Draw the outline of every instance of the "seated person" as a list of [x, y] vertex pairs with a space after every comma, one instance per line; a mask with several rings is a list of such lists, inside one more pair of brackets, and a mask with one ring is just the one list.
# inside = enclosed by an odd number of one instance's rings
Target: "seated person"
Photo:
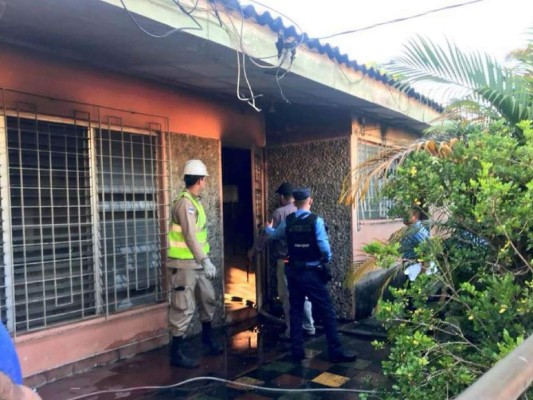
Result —
[[422, 222], [428, 219], [427, 215], [420, 207], [413, 207], [409, 216], [404, 222], [407, 226], [403, 236], [400, 241], [400, 250], [402, 254], [403, 263], [406, 267], [404, 271], [410, 281], [414, 281], [422, 271], [429, 275], [435, 272], [435, 267], [432, 261], [427, 269], [417, 260], [416, 248], [423, 242], [429, 238], [430, 234], [429, 227]]

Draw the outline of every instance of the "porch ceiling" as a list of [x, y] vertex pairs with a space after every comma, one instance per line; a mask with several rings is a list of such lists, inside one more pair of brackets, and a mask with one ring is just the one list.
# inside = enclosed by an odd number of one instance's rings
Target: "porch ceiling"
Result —
[[[152, 38], [140, 31], [123, 9], [102, 0], [7, 0], [4, 14], [0, 20], [0, 40], [22, 46], [43, 50], [58, 56], [64, 56], [128, 74], [178, 86], [183, 86], [204, 92], [236, 97], [237, 71], [236, 52], [230, 48], [187, 32], [177, 33], [163, 39]], [[392, 124], [418, 130], [425, 128], [427, 124], [419, 120], [405, 116], [401, 113], [319, 83], [291, 72], [281, 82], [286, 97], [293, 103], [303, 105], [336, 107], [355, 111]], [[258, 103], [266, 108], [272, 103], [283, 101], [272, 70], [261, 69], [248, 62], [247, 69], [249, 79], [256, 94], [265, 95]], [[138, 16], [139, 20], [148, 31], [162, 33], [170, 28], [166, 25]], [[274, 33], [272, 38], [272, 54], [276, 53]], [[242, 92], [247, 93], [241, 81]]]

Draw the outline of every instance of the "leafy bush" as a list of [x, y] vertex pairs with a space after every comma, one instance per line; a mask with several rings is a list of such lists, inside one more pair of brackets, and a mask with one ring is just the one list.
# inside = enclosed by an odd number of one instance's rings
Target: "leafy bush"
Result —
[[[514, 135], [515, 128], [499, 120], [486, 127], [478, 126], [458, 141], [445, 156], [422, 152], [411, 153], [385, 188], [384, 195], [399, 205], [391, 211], [399, 215], [404, 213], [404, 205], [418, 204], [431, 210], [434, 235], [417, 249], [419, 258], [425, 262], [435, 261], [439, 272], [432, 276], [420, 275], [416, 281], [397, 288], [391, 288], [392, 300], [381, 300], [377, 317], [386, 325], [391, 348], [390, 358], [383, 364], [384, 372], [394, 383], [388, 399], [426, 400], [452, 398], [460, 393], [533, 332], [533, 211], [533, 130], [528, 122], [519, 123], [520, 136]], [[376, 257], [386, 258], [388, 264], [392, 263], [393, 252], [387, 252], [387, 247], [372, 245], [366, 247]]]

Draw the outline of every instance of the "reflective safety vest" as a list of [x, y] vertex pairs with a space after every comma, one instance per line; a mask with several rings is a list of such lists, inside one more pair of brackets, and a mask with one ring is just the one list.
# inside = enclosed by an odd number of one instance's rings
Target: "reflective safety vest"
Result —
[[[176, 259], [188, 260], [192, 260], [195, 258], [187, 245], [180, 225], [172, 218], [172, 220], [168, 236], [169, 247], [168, 252], [168, 257]], [[174, 201], [174, 204], [183, 197], [189, 199], [194, 206], [197, 212], [196, 231], [196, 239], [206, 254], [211, 250], [207, 238], [206, 214], [202, 204], [187, 191], [183, 191]]]

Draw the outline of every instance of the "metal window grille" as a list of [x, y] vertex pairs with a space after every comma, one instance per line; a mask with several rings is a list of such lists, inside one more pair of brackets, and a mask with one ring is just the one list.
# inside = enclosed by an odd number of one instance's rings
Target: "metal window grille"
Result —
[[[7, 305], [6, 275], [4, 247], [4, 232], [3, 227], [4, 223], [3, 219], [5, 214], [1, 212], [2, 219], [0, 226], [0, 320], [7, 321]], [[6, 151], [5, 136], [1, 134], [2, 131], [5, 131], [5, 118], [0, 118], [0, 154]], [[5, 189], [4, 188], [4, 178], [8, 175], [3, 173], [3, 170], [7, 169], [6, 166], [2, 166], [0, 176], [0, 199], [4, 198]]]
[[[6, 288], [5, 274], [4, 251], [3, 240], [0, 240], [0, 320], [7, 321], [6, 294], [5, 286]], [[3, 238], [3, 230], [0, 225], [0, 238]], [[1, 199], [2, 193], [0, 189], [0, 197]]]
[[[383, 180], [377, 177], [373, 177], [370, 183], [368, 191], [363, 201], [359, 201], [358, 214], [360, 220], [373, 219], [384, 219], [388, 218], [388, 213], [392, 205], [392, 201], [383, 199], [380, 196], [380, 192], [383, 186]], [[383, 146], [366, 143], [368, 142], [358, 141], [358, 162], [361, 163], [376, 155], [383, 150]]]
[[93, 257], [88, 154], [88, 128], [80, 126], [7, 117], [7, 140], [11, 205], [12, 282], [14, 302], [13, 306], [15, 327], [17, 331], [29, 330], [66, 320], [81, 318], [95, 313], [94, 261]]
[[[165, 214], [168, 207], [165, 185], [168, 167], [160, 124], [134, 120], [147, 128], [127, 131], [121, 128], [122, 119], [108, 116], [105, 128], [99, 119], [91, 120], [89, 113], [74, 111], [74, 115], [87, 115], [86, 120], [54, 118], [40, 118], [36, 113], [27, 118], [16, 111], [0, 117], [0, 196], [2, 200], [0, 239], [0, 317], [12, 333], [25, 332], [57, 324], [115, 312], [139, 305], [163, 301], [160, 270], [164, 248]], [[98, 107], [95, 115], [100, 116], [102, 112]]]
[[105, 302], [109, 311], [124, 309], [132, 306], [156, 301], [159, 288], [160, 245], [157, 194], [157, 167], [156, 160], [158, 145], [157, 135], [135, 134], [107, 129], [99, 131], [96, 136], [97, 165], [98, 173], [98, 193], [101, 265], [104, 271]]

